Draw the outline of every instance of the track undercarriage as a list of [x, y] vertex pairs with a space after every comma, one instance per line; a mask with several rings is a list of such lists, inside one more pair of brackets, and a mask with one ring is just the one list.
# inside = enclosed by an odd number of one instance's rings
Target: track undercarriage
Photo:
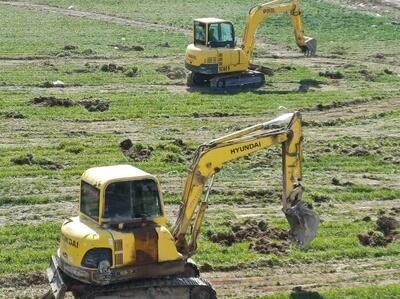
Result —
[[[209, 282], [199, 277], [198, 271], [190, 271], [192, 276], [187, 277], [169, 276], [160, 278], [140, 279], [132, 280], [125, 282], [118, 283], [101, 286], [84, 283], [69, 277], [59, 267], [56, 257], [52, 257], [50, 265], [47, 271], [48, 278], [52, 289], [41, 298], [48, 299], [52, 298], [59, 299], [64, 299], [66, 292], [71, 292], [75, 298], [90, 299], [102, 298], [100, 299], [123, 298], [140, 299], [144, 298], [159, 299], [163, 298], [211, 299], [216, 298], [216, 293]], [[181, 276], [188, 276], [186, 273]]]
[[265, 76], [263, 73], [253, 70], [249, 70], [245, 72], [239, 72], [226, 74], [212, 75], [207, 75], [199, 73], [193, 72], [189, 74], [187, 81], [187, 85], [191, 87], [202, 86], [207, 86], [214, 90], [222, 91], [226, 90], [248, 88], [258, 88], [265, 85]]

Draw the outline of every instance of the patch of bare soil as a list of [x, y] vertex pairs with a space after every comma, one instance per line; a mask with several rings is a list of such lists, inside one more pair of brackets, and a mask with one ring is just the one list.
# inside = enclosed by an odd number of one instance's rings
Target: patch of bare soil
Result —
[[185, 69], [181, 67], [172, 67], [168, 65], [164, 65], [156, 69], [157, 71], [158, 72], [165, 75], [166, 76], [170, 79], [181, 79], [186, 78], [187, 74]]
[[90, 97], [77, 102], [81, 105], [88, 111], [91, 112], [103, 112], [109, 110], [110, 106], [110, 102], [106, 100]]
[[146, 146], [140, 143], [133, 144], [133, 143], [130, 139], [126, 139], [122, 141], [121, 141], [119, 145], [122, 152], [126, 157], [135, 161], [146, 161], [150, 159], [152, 155], [152, 153], [154, 149], [150, 146]]
[[386, 246], [396, 240], [400, 238], [400, 232], [397, 231], [398, 228], [400, 228], [400, 223], [395, 218], [383, 215], [378, 217], [376, 224], [376, 229], [363, 234], [359, 234], [358, 237], [361, 244], [365, 246]]
[[251, 241], [249, 248], [249, 250], [255, 251], [260, 253], [269, 254], [273, 253], [278, 254], [286, 253], [289, 248], [290, 241], [288, 232], [283, 230], [271, 227], [266, 222], [262, 220], [258, 222], [255, 220], [251, 220], [247, 219], [243, 224], [230, 224], [231, 232], [224, 233], [222, 232], [215, 233], [209, 230], [206, 233], [207, 238], [214, 243], [218, 243], [223, 245], [230, 246], [235, 243], [246, 241]]
[[25, 155], [27, 156], [22, 156], [15, 158], [11, 158], [11, 162], [17, 165], [38, 165], [42, 168], [45, 169], [54, 170], [63, 169], [62, 165], [56, 162], [46, 159], [35, 159], [32, 154], [29, 153]]

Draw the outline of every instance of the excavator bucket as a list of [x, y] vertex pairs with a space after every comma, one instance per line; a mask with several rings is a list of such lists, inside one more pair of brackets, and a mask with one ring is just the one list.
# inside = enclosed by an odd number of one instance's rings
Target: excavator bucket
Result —
[[294, 207], [289, 208], [284, 212], [290, 226], [290, 230], [289, 233], [292, 239], [303, 249], [307, 249], [311, 241], [316, 237], [320, 221], [318, 214], [305, 206], [302, 202], [299, 202], [293, 206]]
[[306, 38], [305, 45], [301, 47], [302, 52], [307, 56], [315, 56], [317, 49], [317, 41], [313, 38], [308, 38], [310, 37]]

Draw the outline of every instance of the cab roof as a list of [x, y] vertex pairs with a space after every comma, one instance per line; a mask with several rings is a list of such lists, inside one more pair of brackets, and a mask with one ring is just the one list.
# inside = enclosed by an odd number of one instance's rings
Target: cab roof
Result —
[[111, 182], [142, 179], [146, 178], [156, 180], [155, 176], [148, 173], [130, 165], [116, 165], [114, 166], [95, 167], [89, 169], [84, 172], [81, 178], [84, 181], [98, 188], [101, 188]]
[[229, 21], [222, 19], [210, 17], [206, 18], [202, 18], [194, 19], [194, 21], [204, 23], [208, 23], [206, 24], [213, 23], [218, 23], [229, 22]]

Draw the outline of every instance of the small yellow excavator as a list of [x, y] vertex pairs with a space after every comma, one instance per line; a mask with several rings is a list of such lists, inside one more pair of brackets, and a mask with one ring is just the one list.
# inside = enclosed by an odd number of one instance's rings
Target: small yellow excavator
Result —
[[187, 79], [187, 86], [200, 86], [208, 83], [211, 88], [222, 90], [240, 87], [259, 87], [265, 84], [265, 77], [263, 73], [250, 69], [250, 64], [252, 60], [255, 41], [255, 34], [260, 24], [270, 15], [280, 13], [290, 13], [294, 29], [295, 39], [298, 46], [305, 55], [310, 56], [315, 55], [317, 47], [316, 40], [304, 35], [299, 0], [293, 0], [289, 3], [283, 3], [279, 0], [275, 0], [267, 3], [255, 6], [251, 8], [247, 17], [241, 47], [236, 47], [235, 33], [233, 25], [230, 21], [216, 18], [202, 18], [194, 20], [194, 36], [193, 43], [188, 46], [186, 50], [185, 61], [186, 68], [191, 71]]
[[[122, 165], [90, 168], [83, 173], [81, 180], [80, 207], [79, 215], [64, 222], [61, 229], [61, 242], [56, 254], [52, 256], [50, 266], [47, 271], [51, 289], [43, 298], [64, 298], [65, 292], [72, 292], [76, 298], [175, 298], [208, 299], [216, 298], [216, 292], [208, 282], [200, 277], [199, 270], [190, 258], [196, 251], [198, 238], [203, 218], [208, 205], [208, 199], [215, 175], [220, 171], [225, 163], [235, 160], [276, 144], [282, 147], [283, 190], [282, 197], [282, 210], [288, 220], [293, 241], [306, 248], [316, 235], [319, 223], [319, 216], [302, 203], [302, 147], [303, 138], [300, 112], [284, 114], [270, 121], [255, 125], [200, 145], [196, 152], [185, 183], [180, 210], [172, 234], [166, 227], [166, 219], [160, 186], [156, 177], [130, 165]], [[188, 229], [192, 226], [191, 233], [188, 242]]]

